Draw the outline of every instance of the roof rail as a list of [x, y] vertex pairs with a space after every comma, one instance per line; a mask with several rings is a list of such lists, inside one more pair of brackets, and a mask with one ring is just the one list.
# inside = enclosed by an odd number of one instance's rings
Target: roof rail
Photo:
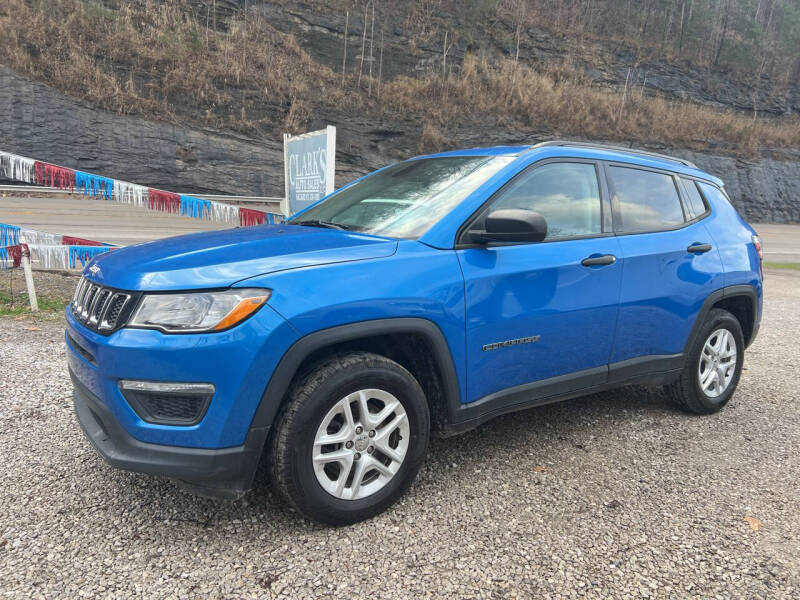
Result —
[[692, 168], [698, 168], [694, 163], [688, 160], [672, 156], [654, 152], [619, 146], [597, 143], [562, 140], [553, 140], [534, 144], [531, 148], [536, 148], [552, 146], [568, 146], [604, 150], [608, 150], [635, 155], [646, 156], [672, 161]]

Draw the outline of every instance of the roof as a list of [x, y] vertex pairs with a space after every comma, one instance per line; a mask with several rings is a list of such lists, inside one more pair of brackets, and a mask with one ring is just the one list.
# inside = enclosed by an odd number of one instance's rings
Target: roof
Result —
[[542, 158], [563, 157], [588, 158], [616, 162], [621, 162], [676, 172], [709, 180], [722, 187], [723, 182], [718, 178], [700, 169], [689, 160], [678, 157], [632, 148], [583, 142], [561, 141], [557, 140], [530, 145], [482, 147], [456, 150], [422, 156], [416, 158], [434, 158], [460, 156], [519, 156], [533, 151]]
[[490, 156], [513, 155], [518, 155], [530, 149], [532, 145], [522, 145], [520, 146], [505, 146], [483, 147], [478, 147], [466, 149], [461, 149], [421, 156], [416, 158], [435, 158], [461, 156]]

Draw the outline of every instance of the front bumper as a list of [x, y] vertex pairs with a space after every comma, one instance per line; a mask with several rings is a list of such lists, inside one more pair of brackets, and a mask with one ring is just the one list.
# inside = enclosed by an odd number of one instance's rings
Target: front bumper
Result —
[[[267, 306], [242, 324], [227, 331], [213, 334], [165, 334], [152, 330], [122, 328], [108, 336], [101, 335], [88, 329], [74, 319], [68, 306], [66, 316], [67, 363], [79, 382], [97, 398], [129, 435], [138, 441], [158, 445], [206, 449], [220, 449], [243, 445], [272, 374], [281, 357], [298, 336], [287, 322]], [[200, 382], [214, 385], [215, 392], [202, 418], [195, 424], [172, 425], [145, 419], [127, 399], [120, 388], [120, 380], [163, 382]], [[257, 426], [271, 425], [267, 422]]]
[[161, 475], [176, 479], [196, 493], [212, 497], [235, 499], [245, 494], [251, 487], [268, 432], [267, 428], [251, 429], [243, 445], [220, 449], [210, 449], [168, 446], [143, 442], [134, 438], [122, 427], [108, 408], [90, 391], [81, 383], [70, 368], [70, 374], [73, 384], [73, 396], [76, 415], [82, 429], [99, 454], [113, 467], [154, 475]]

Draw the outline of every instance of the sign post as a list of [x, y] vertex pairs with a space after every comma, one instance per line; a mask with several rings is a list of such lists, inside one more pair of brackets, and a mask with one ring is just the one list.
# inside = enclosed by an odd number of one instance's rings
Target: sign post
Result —
[[27, 244], [20, 244], [21, 258], [21, 264], [23, 268], [24, 275], [28, 292], [30, 307], [32, 312], [38, 312], [38, 303], [33, 279], [30, 258], [30, 252]]
[[284, 133], [285, 197], [281, 205], [281, 210], [287, 218], [334, 191], [335, 165], [335, 148], [336, 128], [328, 125], [326, 129], [295, 136]]

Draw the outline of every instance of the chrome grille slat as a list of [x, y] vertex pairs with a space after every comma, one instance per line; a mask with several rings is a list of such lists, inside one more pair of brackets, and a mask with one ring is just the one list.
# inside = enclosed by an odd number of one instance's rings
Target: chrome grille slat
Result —
[[77, 302], [83, 287], [85, 284], [85, 279], [81, 278], [81, 279], [76, 287], [76, 289], [73, 296], [73, 305], [77, 305]]
[[100, 288], [98, 292], [95, 295], [93, 303], [89, 311], [89, 320], [93, 325], [98, 323], [103, 310], [111, 293], [108, 289]]
[[98, 314], [97, 319], [98, 327], [102, 323], [108, 309], [111, 301], [115, 294], [112, 291], [108, 290], [105, 301]]
[[128, 306], [133, 296], [127, 293], [113, 290], [94, 283], [83, 277], [77, 285], [71, 306], [73, 316], [80, 322], [89, 328], [101, 332], [109, 332], [115, 329], [119, 323], [119, 318]]
[[116, 293], [111, 295], [112, 299], [104, 309], [103, 316], [99, 328], [102, 329], [112, 329], [116, 326], [118, 318], [130, 299], [130, 295], [122, 293]]
[[88, 281], [82, 278], [76, 295], [75, 306], [76, 312], [78, 313], [82, 310], [84, 294], [88, 285]]
[[88, 320], [89, 312], [91, 305], [98, 288], [95, 284], [90, 284], [86, 293], [84, 300], [83, 306], [81, 312], [81, 317], [84, 322]]
[[80, 301], [79, 302], [80, 314], [83, 314], [86, 304], [88, 300], [88, 295], [92, 288], [92, 284], [87, 279], [84, 288], [82, 292]]
[[85, 279], [83, 288], [81, 293], [81, 297], [79, 303], [82, 311], [83, 309], [86, 298], [88, 292], [91, 287], [91, 283]]
[[91, 303], [89, 305], [87, 309], [87, 316], [90, 321], [93, 320], [94, 314], [103, 292], [102, 288], [97, 287], [92, 297]]

